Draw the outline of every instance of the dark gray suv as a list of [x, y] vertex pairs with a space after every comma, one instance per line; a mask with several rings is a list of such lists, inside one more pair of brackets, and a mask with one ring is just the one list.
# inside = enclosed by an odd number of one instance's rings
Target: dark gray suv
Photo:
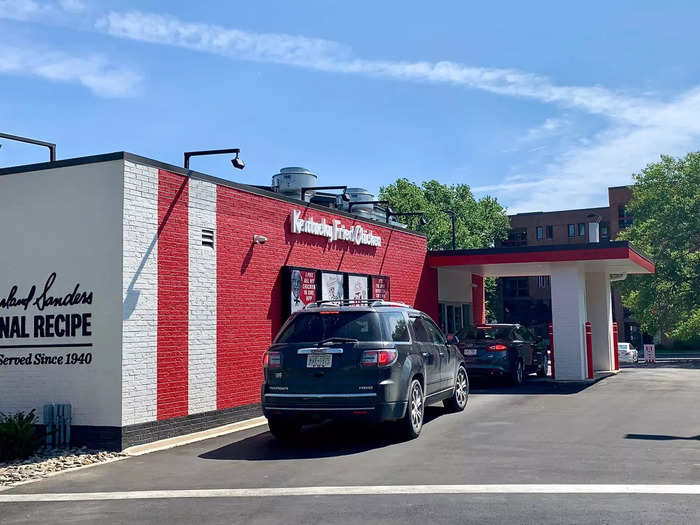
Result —
[[263, 413], [267, 417], [271, 433], [281, 440], [295, 435], [303, 424], [330, 419], [352, 419], [378, 422], [397, 421], [406, 438], [415, 438], [421, 433], [425, 406], [441, 401], [451, 411], [462, 411], [467, 403], [469, 385], [462, 354], [447, 340], [438, 327], [427, 315], [404, 304], [371, 300], [360, 303], [338, 305], [338, 301], [314, 303], [289, 318], [264, 356], [264, 380], [261, 393]]

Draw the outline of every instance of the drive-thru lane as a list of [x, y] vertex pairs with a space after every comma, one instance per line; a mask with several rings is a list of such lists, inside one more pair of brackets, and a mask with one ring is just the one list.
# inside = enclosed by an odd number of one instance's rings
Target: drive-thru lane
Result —
[[[350, 433], [347, 427], [330, 425], [307, 428], [298, 446], [279, 445], [263, 427], [59, 476], [6, 491], [0, 495], [114, 492], [126, 492], [136, 498], [135, 491], [176, 491], [154, 499], [43, 502], [0, 502], [2, 523], [71, 521], [122, 520], [135, 523], [148, 522], [188, 523], [202, 516], [204, 522], [354, 522], [378, 516], [411, 523], [431, 515], [435, 522], [452, 522], [462, 514], [482, 523], [563, 517], [573, 522], [592, 512], [598, 521], [627, 522], [632, 515], [643, 521], [687, 522], [687, 517], [700, 514], [700, 439], [700, 415], [695, 404], [700, 394], [700, 369], [666, 368], [643, 369], [637, 367], [583, 389], [575, 386], [558, 387], [533, 381], [520, 389], [488, 385], [474, 389], [465, 413], [448, 414], [438, 407], [429, 408], [422, 437], [410, 442], [395, 442], [390, 428], [359, 427]], [[183, 490], [330, 487], [383, 486], [387, 494], [334, 496], [269, 494], [265, 497], [210, 493], [197, 498], [184, 498]], [[633, 489], [634, 486], [679, 485], [692, 488], [685, 495], [659, 494], [653, 489]], [[516, 488], [502, 493], [479, 486], [505, 485]], [[546, 484], [560, 488], [542, 491], [532, 490], [532, 485]], [[604, 485], [626, 486], [625, 492], [599, 489]], [[451, 494], [444, 485], [468, 486]], [[392, 492], [388, 487], [410, 487]], [[417, 486], [434, 486], [421, 492]]]

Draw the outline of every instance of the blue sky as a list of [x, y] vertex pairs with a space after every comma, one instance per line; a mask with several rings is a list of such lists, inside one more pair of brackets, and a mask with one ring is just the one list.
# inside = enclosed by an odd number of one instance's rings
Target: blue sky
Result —
[[[606, 186], [630, 183], [632, 174], [664, 154], [682, 155], [700, 144], [700, 41], [697, 37], [698, 2], [378, 2], [374, 1], [138, 2], [89, 2], [85, 0], [0, 0], [0, 131], [57, 142], [59, 158], [124, 150], [180, 165], [184, 150], [241, 147], [246, 170], [233, 172], [226, 157], [193, 159], [192, 169], [253, 184], [267, 184], [280, 167], [302, 165], [318, 173], [320, 184], [347, 184], [375, 190], [399, 178], [469, 184], [477, 196], [494, 195], [512, 212], [574, 208], [607, 204]], [[46, 156], [43, 150], [0, 140], [0, 167], [40, 161]]]

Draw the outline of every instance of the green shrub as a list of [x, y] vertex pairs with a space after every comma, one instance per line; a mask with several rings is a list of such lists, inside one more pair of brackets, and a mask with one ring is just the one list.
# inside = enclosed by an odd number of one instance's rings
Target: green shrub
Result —
[[0, 461], [18, 458], [26, 458], [33, 454], [39, 447], [42, 442], [42, 438], [37, 434], [36, 429], [37, 417], [34, 410], [26, 414], [22, 412], [10, 415], [0, 413]]

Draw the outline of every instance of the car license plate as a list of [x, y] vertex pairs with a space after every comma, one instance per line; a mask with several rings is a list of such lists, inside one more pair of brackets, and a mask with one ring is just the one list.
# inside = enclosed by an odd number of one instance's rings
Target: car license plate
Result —
[[332, 354], [308, 354], [307, 357], [307, 368], [330, 368], [332, 365]]
[[473, 356], [477, 354], [477, 349], [475, 348], [465, 348], [463, 352], [464, 355], [467, 356]]

